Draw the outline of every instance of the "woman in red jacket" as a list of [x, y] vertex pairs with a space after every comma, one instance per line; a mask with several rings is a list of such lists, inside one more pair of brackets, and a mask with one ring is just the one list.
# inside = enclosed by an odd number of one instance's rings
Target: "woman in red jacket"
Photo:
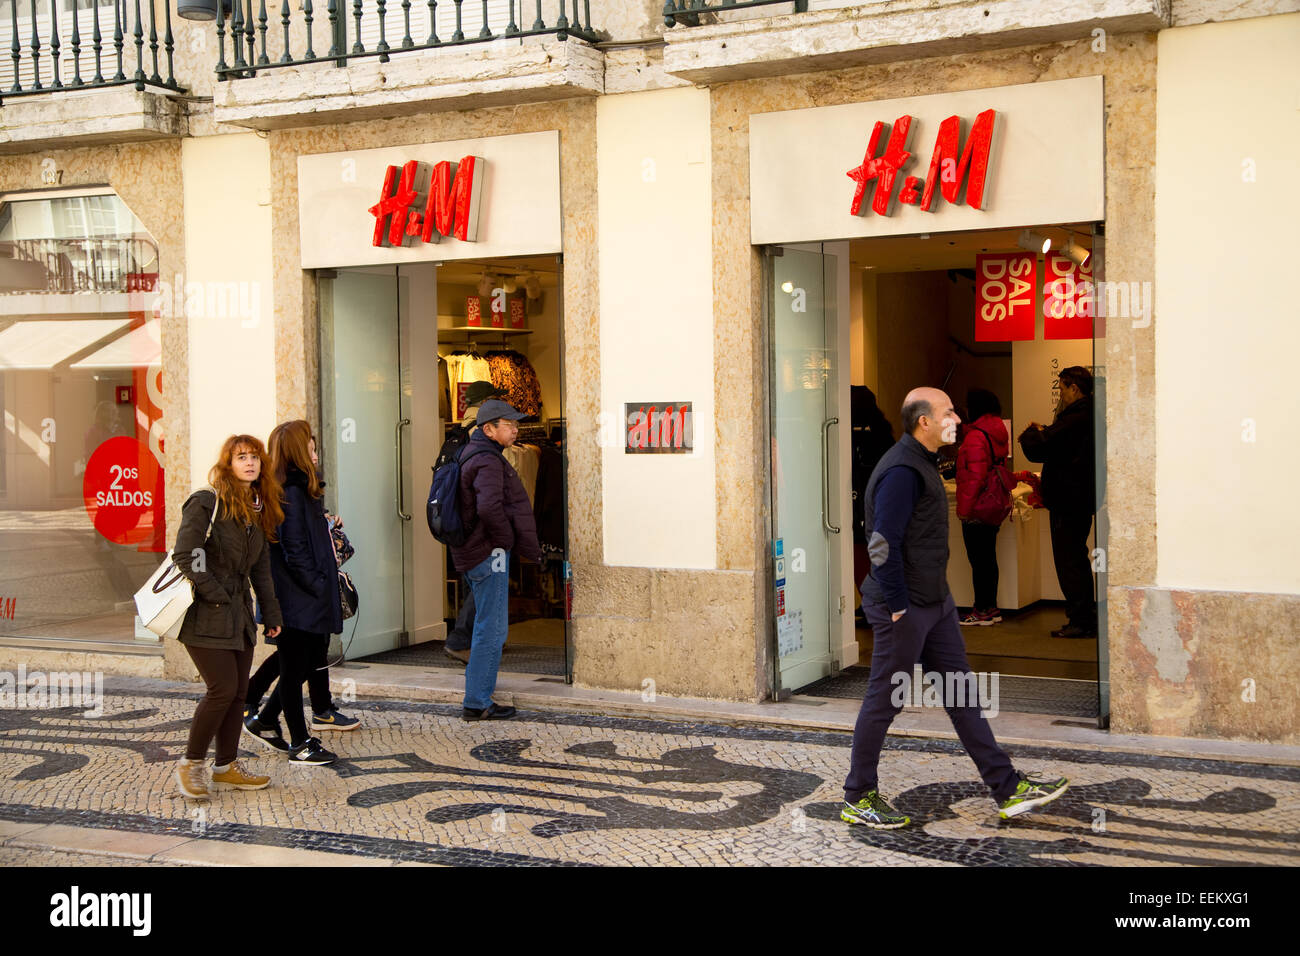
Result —
[[1001, 403], [992, 392], [976, 388], [969, 391], [967, 397], [968, 425], [958, 451], [956, 471], [956, 508], [972, 573], [974, 604], [973, 609], [958, 620], [963, 625], [987, 626], [1003, 621], [997, 606], [999, 572], [997, 562], [996, 541], [1000, 525], [991, 525], [973, 520], [970, 514], [994, 459], [1007, 457], [1009, 449], [1009, 437], [1002, 419]]

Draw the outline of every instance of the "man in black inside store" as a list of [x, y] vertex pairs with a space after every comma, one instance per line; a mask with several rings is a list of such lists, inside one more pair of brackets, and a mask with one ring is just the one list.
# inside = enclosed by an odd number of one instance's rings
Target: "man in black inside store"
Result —
[[[467, 666], [469, 661], [475, 613], [475, 603], [472, 589], [468, 580], [463, 578], [461, 592], [463, 599], [454, 627], [448, 633], [444, 647], [446, 654], [458, 663]], [[467, 405], [463, 426], [456, 426], [464, 429], [465, 441], [477, 428], [476, 417], [479, 406], [489, 398], [505, 396], [507, 392], [486, 381], [477, 381], [468, 385], [465, 392]]]
[[1068, 790], [1068, 780], [1040, 781], [1018, 772], [996, 741], [975, 695], [965, 692], [974, 686], [954, 601], [947, 584], [949, 498], [938, 468], [938, 448], [955, 441], [959, 418], [948, 395], [937, 388], [917, 388], [908, 393], [902, 408], [903, 437], [884, 454], [870, 476], [862, 497], [871, 571], [861, 584], [863, 608], [872, 630], [873, 646], [868, 689], [854, 728], [850, 771], [844, 785], [841, 820], [878, 829], [898, 829], [911, 821], [887, 803], [878, 789], [878, 764], [887, 729], [910, 697], [914, 666], [920, 661], [925, 672], [941, 675], [944, 707], [962, 743], [977, 766], [1003, 818], [1017, 816], [1055, 800]]
[[1095, 465], [1092, 373], [1080, 366], [1069, 367], [1060, 372], [1060, 406], [1050, 427], [1032, 421], [1018, 439], [1026, 458], [1043, 464], [1041, 485], [1044, 504], [1049, 512], [1052, 548], [1057, 577], [1066, 602], [1067, 624], [1052, 632], [1052, 637], [1090, 639], [1097, 638], [1097, 612], [1091, 563], [1087, 543], [1095, 509]]

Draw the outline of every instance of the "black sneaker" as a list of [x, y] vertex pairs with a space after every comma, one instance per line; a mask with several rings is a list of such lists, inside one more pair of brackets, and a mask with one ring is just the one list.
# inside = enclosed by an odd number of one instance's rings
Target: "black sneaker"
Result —
[[244, 732], [268, 749], [283, 753], [287, 753], [290, 749], [288, 742], [284, 739], [278, 721], [271, 723], [263, 722], [256, 713], [246, 714], [243, 720]]
[[502, 706], [492, 703], [489, 707], [480, 711], [469, 708], [463, 708], [462, 719], [466, 721], [512, 719], [517, 713], [515, 706]]
[[318, 738], [311, 737], [303, 744], [289, 749], [289, 761], [293, 763], [315, 765], [328, 765], [333, 763], [338, 759], [337, 755], [323, 748]]

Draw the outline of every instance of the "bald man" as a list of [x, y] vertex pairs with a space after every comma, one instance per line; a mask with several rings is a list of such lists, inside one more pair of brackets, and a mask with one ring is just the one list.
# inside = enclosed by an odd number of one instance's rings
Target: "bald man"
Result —
[[946, 574], [948, 555], [948, 497], [938, 469], [938, 448], [955, 441], [959, 419], [946, 392], [932, 388], [918, 388], [908, 393], [902, 407], [903, 437], [882, 457], [872, 473], [862, 496], [871, 570], [861, 585], [864, 612], [873, 630], [873, 651], [868, 689], [856, 723], [841, 820], [882, 830], [906, 826], [911, 819], [890, 806], [879, 792], [877, 767], [887, 729], [911, 695], [914, 666], [919, 660], [925, 672], [940, 674], [945, 708], [958, 735], [991, 792], [1002, 818], [1017, 816], [1055, 800], [1068, 789], [1068, 780], [1038, 781], [1016, 771], [1006, 753], [999, 747], [981, 711]]

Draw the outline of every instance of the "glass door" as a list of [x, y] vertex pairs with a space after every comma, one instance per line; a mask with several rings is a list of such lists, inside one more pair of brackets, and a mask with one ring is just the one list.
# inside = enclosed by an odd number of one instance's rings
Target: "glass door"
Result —
[[847, 464], [848, 421], [840, 421], [839, 409], [848, 410], [848, 380], [840, 370], [841, 333], [837, 304], [842, 301], [841, 270], [847, 285], [847, 250], [819, 245], [770, 249], [767, 294], [771, 348], [770, 389], [773, 541], [775, 602], [776, 693], [778, 697], [836, 673], [844, 660], [845, 632], [852, 641], [853, 607], [844, 591], [844, 553], [850, 546]]
[[359, 593], [359, 613], [344, 624], [343, 644], [348, 660], [404, 646], [409, 641], [408, 608], [411, 536], [408, 526], [415, 511], [405, 455], [410, 456], [411, 392], [409, 385], [409, 321], [405, 290], [410, 279], [389, 269], [327, 272], [319, 276], [323, 464], [327, 482], [326, 501], [337, 509], [357, 554], [347, 566]]

